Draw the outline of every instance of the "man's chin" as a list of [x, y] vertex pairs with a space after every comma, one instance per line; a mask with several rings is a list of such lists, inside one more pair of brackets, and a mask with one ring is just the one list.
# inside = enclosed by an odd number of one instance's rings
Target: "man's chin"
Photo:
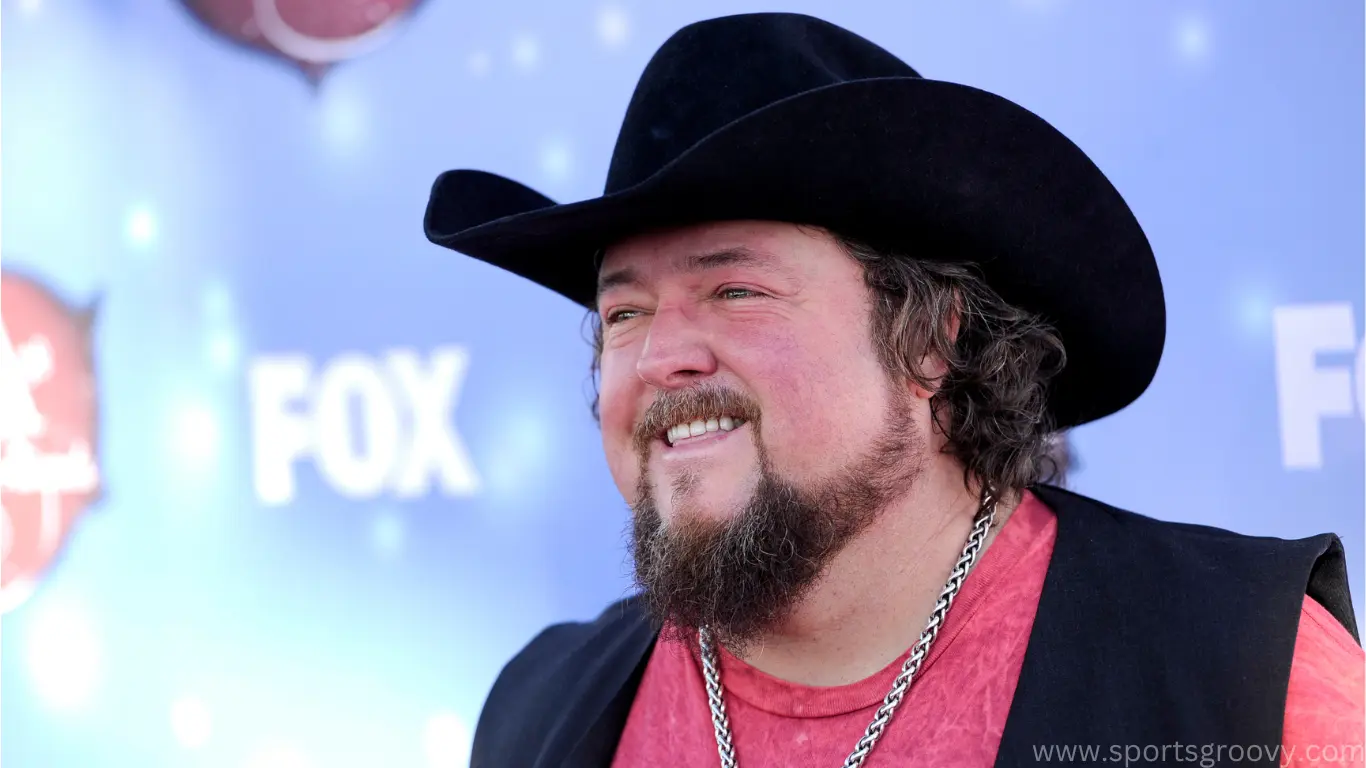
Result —
[[700, 499], [669, 499], [659, 506], [661, 522], [666, 530], [695, 529], [716, 529], [732, 523], [739, 518], [744, 509], [738, 502], [708, 498]]
[[695, 638], [697, 630], [706, 626], [718, 640], [737, 653], [781, 624], [790, 614], [797, 601], [818, 575], [820, 557], [783, 547], [783, 535], [771, 533], [745, 546], [736, 546], [763, 528], [753, 520], [742, 521], [738, 512], [729, 520], [710, 517], [708, 511], [675, 509], [675, 519], [666, 522], [648, 513], [637, 520], [635, 548], [636, 580], [658, 630], [677, 633], [679, 638]]
[[633, 532], [635, 579], [659, 627], [671, 626], [689, 636], [705, 626], [721, 643], [738, 652], [784, 624], [821, 575], [830, 558], [870, 520], [875, 507], [863, 508], [878, 498], [857, 488], [845, 497], [820, 490], [813, 492], [783, 481], [771, 472], [760, 472], [752, 488], [734, 489], [745, 493], [726, 494], [697, 482], [643, 488], [634, 507]]

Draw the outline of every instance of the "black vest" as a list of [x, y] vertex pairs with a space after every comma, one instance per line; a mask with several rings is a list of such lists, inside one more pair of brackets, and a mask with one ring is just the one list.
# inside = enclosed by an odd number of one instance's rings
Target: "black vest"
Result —
[[[1044, 486], [1031, 489], [1057, 516], [1057, 539], [996, 761], [998, 768], [1045, 763], [1037, 749], [1057, 745], [1093, 745], [1100, 750], [1094, 764], [1113, 763], [1114, 748], [1223, 745], [1225, 751], [1205, 762], [1188, 752], [1168, 751], [1167, 762], [1198, 765], [1276, 765], [1271, 755], [1259, 763], [1248, 760], [1250, 746], [1275, 747], [1281, 743], [1288, 679], [1303, 597], [1312, 595], [1358, 639], [1341, 541], [1331, 533], [1298, 540], [1246, 536], [1210, 527], [1164, 522], [1120, 510], [1057, 488]], [[656, 637], [635, 597], [613, 604], [592, 623], [566, 623], [546, 629], [506, 665], [488, 696], [474, 737], [471, 768], [605, 768], [610, 765]]]

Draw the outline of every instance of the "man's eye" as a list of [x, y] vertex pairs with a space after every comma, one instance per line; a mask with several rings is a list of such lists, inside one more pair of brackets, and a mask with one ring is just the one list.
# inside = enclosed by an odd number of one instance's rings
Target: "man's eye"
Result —
[[604, 322], [608, 325], [612, 325], [631, 318], [639, 314], [638, 310], [627, 309], [611, 310], [605, 317]]
[[722, 298], [729, 299], [740, 299], [760, 295], [756, 292], [745, 288], [729, 287], [720, 290], [717, 295]]

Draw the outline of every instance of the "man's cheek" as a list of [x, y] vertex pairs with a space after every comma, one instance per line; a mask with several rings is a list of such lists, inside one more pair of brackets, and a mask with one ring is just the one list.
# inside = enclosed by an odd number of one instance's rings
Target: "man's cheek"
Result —
[[636, 488], [641, 476], [641, 460], [635, 451], [630, 440], [610, 440], [604, 432], [604, 453], [607, 460], [609, 471], [619, 491], [627, 501], [635, 501]]
[[598, 409], [600, 426], [605, 444], [610, 447], [612, 441], [624, 439], [629, 442], [631, 438], [633, 414], [625, 393], [620, 385], [614, 381], [609, 380], [604, 376], [598, 391]]

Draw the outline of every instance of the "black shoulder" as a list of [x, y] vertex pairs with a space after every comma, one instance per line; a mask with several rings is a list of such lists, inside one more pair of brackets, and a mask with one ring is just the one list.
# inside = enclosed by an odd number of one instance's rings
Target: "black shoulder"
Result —
[[1249, 578], [1255, 582], [1259, 575], [1280, 572], [1303, 586], [1300, 596], [1308, 595], [1324, 606], [1359, 641], [1358, 630], [1349, 591], [1344, 549], [1337, 534], [1324, 533], [1297, 539], [1250, 535], [1207, 525], [1162, 520], [1112, 506], [1068, 490], [1050, 486], [1036, 486], [1030, 490], [1057, 514], [1069, 514], [1084, 520], [1094, 547], [1123, 546], [1120, 561], [1140, 564], [1172, 579], [1172, 586], [1179, 588], [1181, 578], [1203, 579], [1215, 574], [1235, 579]]
[[[594, 621], [561, 623], [546, 627], [504, 666], [487, 696], [474, 735], [471, 766], [522, 764], [522, 760], [509, 760], [545, 740], [565, 719], [566, 710], [585, 706], [584, 698], [607, 682], [616, 666], [635, 665], [653, 637], [639, 596], [631, 596], [610, 605]], [[525, 754], [529, 765], [536, 754]]]
[[519, 696], [528, 684], [533, 684], [551, 674], [591, 643], [601, 639], [605, 635], [616, 634], [622, 625], [635, 623], [642, 618], [638, 595], [611, 604], [591, 622], [565, 622], [549, 626], [539, 633], [504, 666], [488, 697], [488, 702], [495, 703], [502, 698]]

